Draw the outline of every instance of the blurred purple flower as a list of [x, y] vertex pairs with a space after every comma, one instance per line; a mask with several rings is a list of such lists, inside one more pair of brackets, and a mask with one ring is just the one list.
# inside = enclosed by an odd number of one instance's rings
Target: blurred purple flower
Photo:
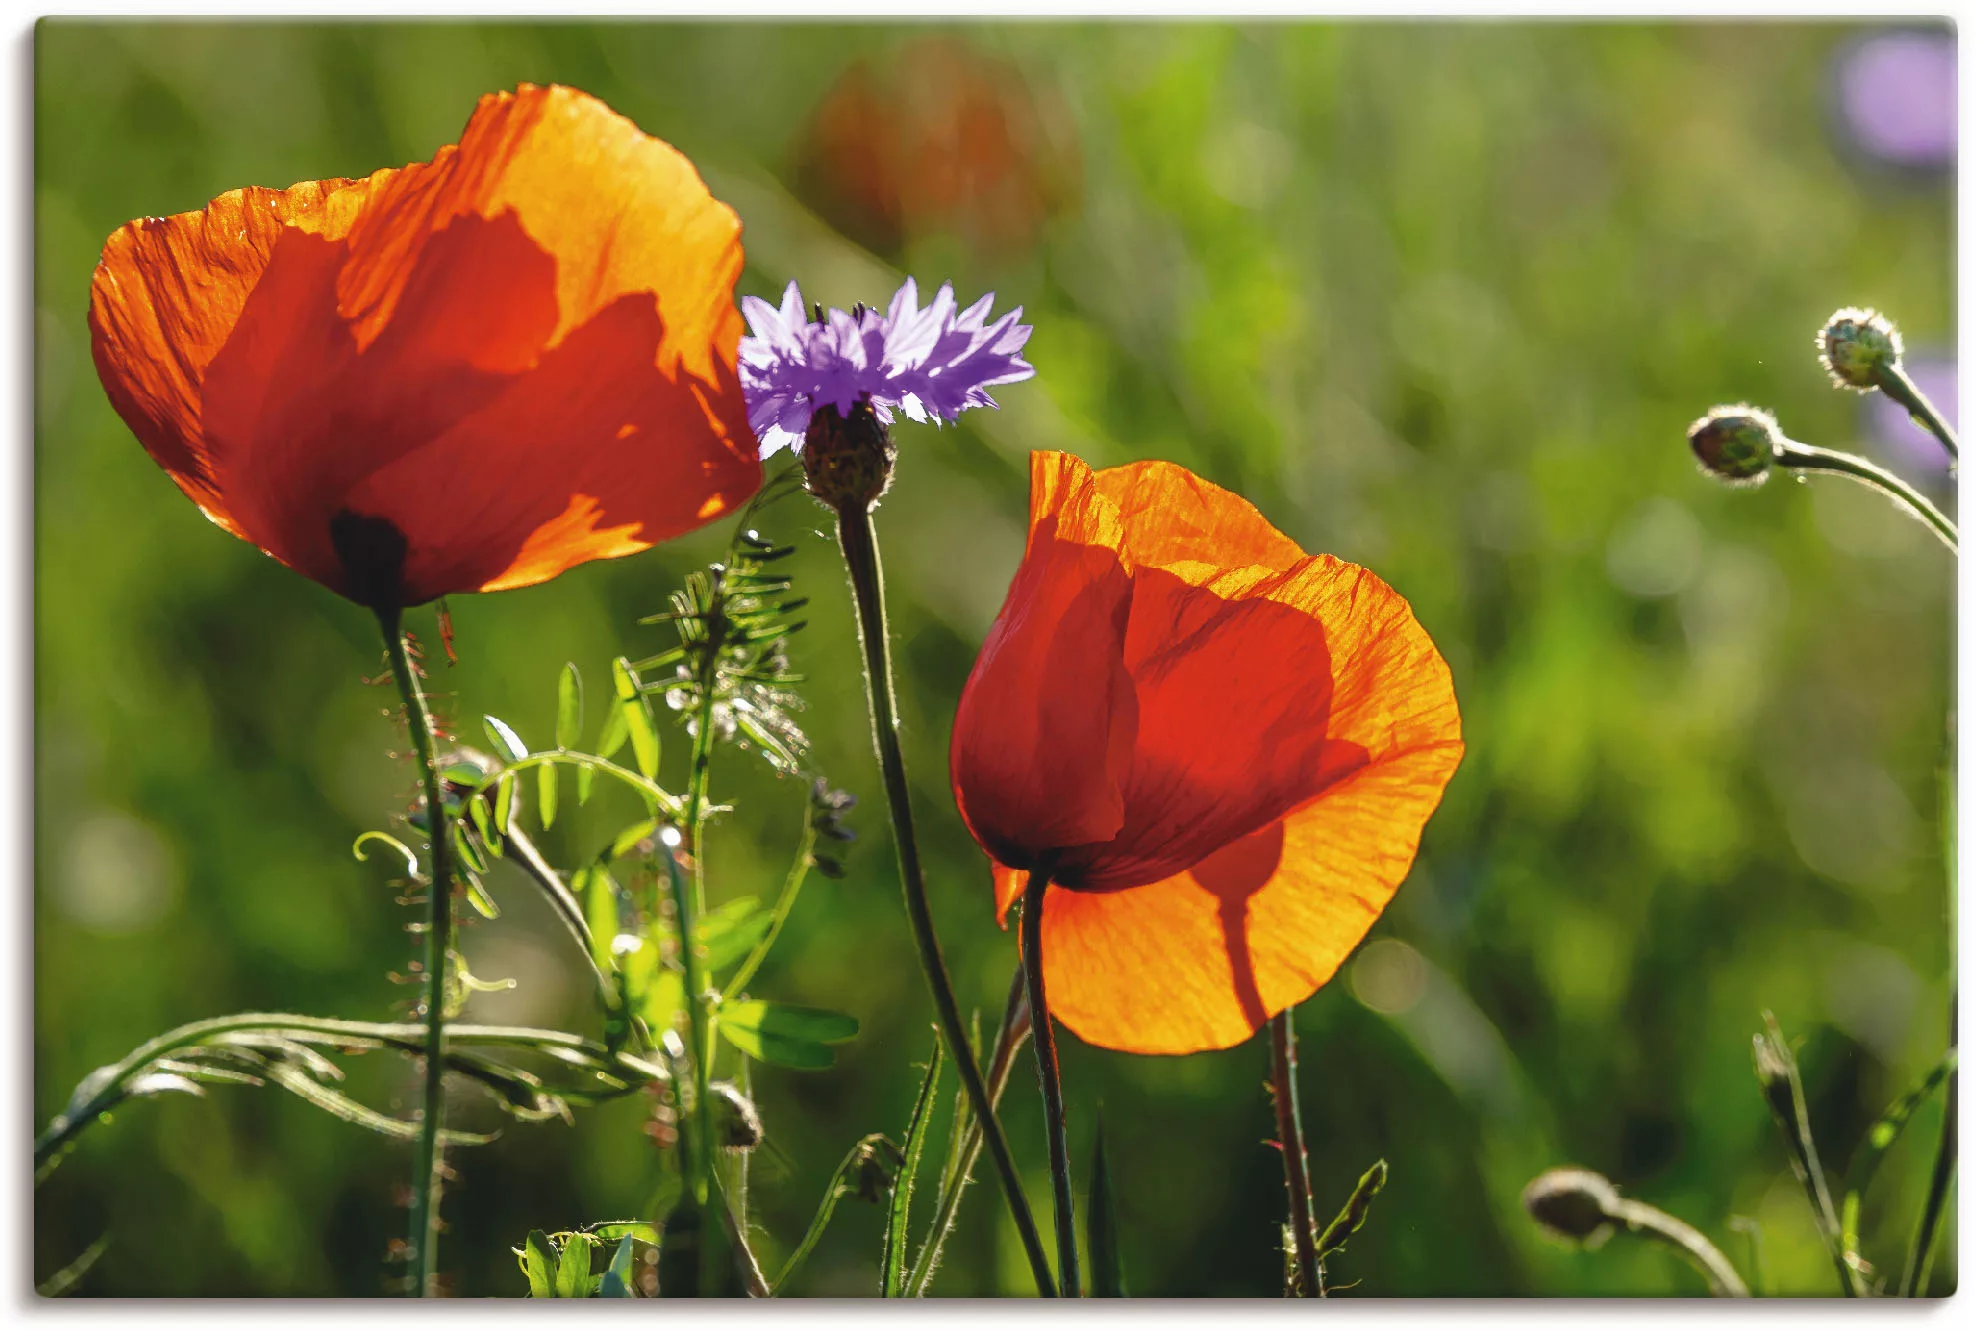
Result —
[[1957, 153], [1956, 48], [1954, 39], [1942, 33], [1899, 30], [1874, 35], [1855, 44], [1843, 57], [1839, 69], [1839, 93], [1843, 120], [1858, 146], [1871, 155], [1904, 167], [1931, 168], [1949, 165]]
[[950, 422], [968, 407], [996, 405], [987, 388], [1030, 378], [1036, 370], [1020, 356], [1032, 327], [1018, 323], [1021, 306], [986, 325], [994, 293], [958, 313], [952, 284], [944, 283], [927, 309], [919, 309], [916, 282], [910, 277], [895, 295], [886, 314], [859, 305], [851, 315], [837, 308], [826, 311], [823, 322], [811, 322], [796, 281], [789, 283], [780, 309], [757, 297], [745, 297], [740, 305], [753, 335], [742, 340], [738, 352], [738, 371], [762, 458], [786, 447], [799, 452], [813, 412], [828, 404], [845, 414], [863, 397], [883, 422], [891, 423], [895, 407], [915, 421]]
[[[1879, 392], [1864, 398], [1869, 431], [1899, 466], [1938, 476], [1946, 475], [1950, 462], [1938, 440], [1910, 418], [1903, 407]], [[1904, 358], [1903, 368], [1921, 393], [1934, 405], [1953, 429], [1957, 428], [1957, 361], [1939, 356], [1911, 354]]]

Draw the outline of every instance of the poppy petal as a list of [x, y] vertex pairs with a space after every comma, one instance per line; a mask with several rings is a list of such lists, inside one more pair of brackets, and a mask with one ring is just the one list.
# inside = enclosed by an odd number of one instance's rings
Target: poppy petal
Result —
[[1113, 550], [1120, 536], [1112, 507], [1096, 493], [1084, 464], [1065, 455], [1033, 453], [1031, 532], [1023, 560], [961, 697], [951, 748], [951, 773], [958, 805], [978, 840], [1003, 862], [1029, 866], [1034, 852], [1108, 839], [1120, 828], [1124, 811], [1120, 782], [1135, 740], [1134, 688], [1121, 660], [1132, 585]]
[[128, 223], [108, 238], [91, 284], [92, 355], [108, 397], [153, 458], [210, 519], [237, 536], [241, 533], [212, 474], [200, 427], [202, 389], [207, 368], [230, 336], [284, 229], [292, 225], [334, 226], [326, 198], [350, 185], [341, 179], [302, 183], [288, 190], [238, 189], [214, 199], [204, 210]]
[[1096, 486], [1118, 509], [1124, 539], [1123, 550], [1135, 565], [1161, 567], [1180, 564], [1224, 568], [1258, 565], [1282, 572], [1307, 557], [1297, 544], [1274, 528], [1249, 501], [1199, 478], [1186, 469], [1164, 461], [1142, 461], [1093, 473]]
[[1086, 892], [1054, 886], [1047, 891], [1042, 932], [1047, 1000], [1055, 1017], [1089, 1044], [1131, 1052], [1173, 1054], [1233, 1046], [1253, 1034], [1269, 1017], [1308, 997], [1329, 980], [1366, 934], [1408, 873], [1422, 829], [1462, 754], [1451, 709], [1450, 737], [1364, 767], [1300, 809], [1173, 877], [1120, 892]]

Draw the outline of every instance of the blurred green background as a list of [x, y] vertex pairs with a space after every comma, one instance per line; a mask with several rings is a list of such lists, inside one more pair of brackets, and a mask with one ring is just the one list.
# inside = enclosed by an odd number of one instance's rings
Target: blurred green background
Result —
[[[1069, 448], [1097, 465], [1160, 456], [1243, 493], [1301, 544], [1369, 565], [1406, 595], [1452, 665], [1469, 747], [1410, 878], [1357, 959], [1298, 1013], [1316, 1190], [1327, 1214], [1377, 1156], [1392, 1179], [1332, 1275], [1359, 1296], [1697, 1293], [1697, 1276], [1662, 1250], [1623, 1238], [1592, 1254], [1550, 1245], [1522, 1215], [1519, 1188], [1545, 1166], [1579, 1162], [1699, 1226], [1752, 1272], [1741, 1216], [1760, 1223], [1772, 1290], [1828, 1294], [1834, 1278], [1751, 1073], [1750, 1036], [1767, 1006], [1801, 1045], [1815, 1129], [1832, 1166], [1943, 1048], [1947, 966], [1943, 792], [1953, 579], [1946, 553], [1878, 496], [1838, 481], [1728, 492], [1695, 471], [1683, 430], [1715, 401], [1754, 399], [1809, 443], [1859, 444], [1863, 403], [1826, 385], [1809, 337], [1838, 304], [1877, 305], [1921, 348], [1953, 337], [1950, 175], [1881, 169], [1837, 135], [1834, 60], [1860, 29], [1796, 24], [337, 24], [43, 22], [36, 36], [36, 1120], [46, 1122], [84, 1074], [174, 1024], [248, 1007], [383, 1020], [408, 1008], [409, 914], [351, 840], [403, 813], [414, 793], [370, 617], [209, 526], [137, 447], [95, 381], [83, 314], [99, 246], [127, 218], [196, 208], [228, 187], [367, 173], [452, 142], [480, 94], [527, 81], [577, 84], [685, 150], [745, 222], [745, 293], [883, 302], [900, 272], [1025, 305], [1037, 377], [944, 431], [903, 424], [898, 478], [881, 511], [908, 745], [939, 925], [965, 1004], [999, 1010], [1016, 947], [991, 921], [987, 873], [946, 792], [947, 735], [958, 692], [1021, 551], [1027, 448]], [[132, 1104], [94, 1131], [34, 1195], [37, 1278], [110, 1235], [86, 1294], [382, 1294], [409, 1152], [272, 1091], [224, 1088]], [[757, 1072], [768, 1139], [750, 1190], [766, 1263], [781, 1263], [845, 1148], [870, 1130], [900, 1136], [932, 1037], [884, 826], [842, 576], [822, 512], [800, 496], [761, 524], [795, 543], [813, 624], [795, 641], [818, 768], [861, 798], [846, 879], [812, 881], [756, 992], [853, 1012], [865, 1030], [829, 1073]], [[1143, 1295], [1274, 1295], [1283, 1197], [1259, 1040], [1219, 1054], [1139, 1059], [1064, 1040], [1073, 1154], [1084, 1160], [1103, 1103], [1132, 1289]], [[468, 738], [488, 711], [547, 743], [558, 666], [578, 662], [597, 708], [613, 654], [648, 654], [671, 639], [632, 622], [728, 539], [727, 527], [529, 590], [453, 601], [460, 664], [433, 677]], [[655, 1169], [632, 1101], [457, 1154], [443, 1263], [463, 1295], [520, 1295], [511, 1247], [527, 1232], [637, 1214]], [[520, 985], [472, 1000], [475, 1016], [597, 1029], [583, 974], [519, 875], [490, 880], [508, 913], [465, 934], [473, 971]], [[775, 893], [806, 791], [735, 755], [717, 770], [713, 894]], [[972, 1189], [936, 1291], [1024, 1293], [1031, 1285], [992, 1180]], [[1867, 1252], [1893, 1278], [1917, 1212], [1940, 1113], [1932, 1106], [1888, 1163], [1866, 1206]], [[881, 1213], [848, 1201], [802, 1279], [804, 1293], [861, 1295], [875, 1286]], [[1049, 1210], [1040, 1115], [1021, 1069], [1004, 1114], [1042, 1216]], [[353, 1088], [375, 1105], [409, 1108], [411, 1066], [378, 1055], [355, 1064]], [[598, 801], [544, 839], [565, 865], [617, 828]], [[1950, 503], [1942, 467], [1910, 473]]]

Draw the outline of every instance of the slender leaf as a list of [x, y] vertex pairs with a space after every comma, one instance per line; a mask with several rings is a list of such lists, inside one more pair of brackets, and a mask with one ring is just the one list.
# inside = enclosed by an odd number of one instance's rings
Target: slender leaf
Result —
[[595, 755], [608, 760], [624, 745], [629, 735], [625, 713], [620, 705], [612, 705], [607, 708], [596, 749]]
[[1342, 1209], [1322, 1233], [1319, 1243], [1319, 1254], [1323, 1258], [1343, 1248], [1348, 1238], [1364, 1224], [1372, 1202], [1387, 1180], [1388, 1167], [1384, 1159], [1375, 1162], [1362, 1176]]
[[907, 1270], [907, 1238], [915, 1178], [925, 1148], [926, 1138], [944, 1062], [942, 1042], [938, 1033], [908, 1126], [903, 1162], [893, 1184], [883, 1245], [881, 1297], [902, 1297]]
[[544, 764], [537, 769], [538, 811], [542, 826], [547, 829], [554, 823], [558, 808], [558, 770], [554, 764]]
[[1096, 1125], [1093, 1159], [1087, 1209], [1089, 1259], [1092, 1273], [1092, 1297], [1127, 1297], [1118, 1231], [1117, 1206], [1106, 1150], [1102, 1118]]
[[571, 749], [578, 743], [582, 724], [582, 684], [579, 672], [574, 663], [566, 663], [559, 676], [555, 736], [556, 746], [561, 749]]
[[756, 1060], [794, 1070], [821, 1070], [830, 1068], [836, 1062], [833, 1049], [819, 1043], [765, 1034], [757, 1030], [721, 1024], [722, 1033], [735, 1047]]
[[613, 841], [607, 857], [608, 861], [615, 861], [630, 853], [645, 839], [654, 834], [658, 827], [658, 820], [649, 818], [631, 825], [620, 831]]
[[497, 781], [494, 814], [495, 825], [499, 833], [504, 836], [508, 835], [512, 826], [515, 788], [515, 775], [506, 771]]
[[633, 746], [636, 766], [647, 779], [656, 779], [660, 754], [660, 736], [649, 705], [623, 658], [614, 662], [614, 679], [620, 711]]
[[600, 971], [609, 973], [616, 967], [611, 945], [619, 930], [619, 907], [617, 886], [606, 864], [594, 861], [577, 869], [571, 884], [573, 894], [583, 901], [593, 960]]

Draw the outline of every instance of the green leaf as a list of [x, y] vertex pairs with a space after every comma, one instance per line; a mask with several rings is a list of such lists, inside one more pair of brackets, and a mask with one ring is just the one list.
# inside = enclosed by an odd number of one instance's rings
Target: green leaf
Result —
[[830, 1068], [836, 1062], [833, 1049], [814, 1042], [794, 1040], [741, 1027], [730, 1027], [724, 1024], [721, 1028], [724, 1036], [738, 1049], [750, 1057], [767, 1064], [798, 1070], [822, 1070]]
[[478, 793], [467, 803], [469, 818], [483, 846], [495, 857], [503, 857], [502, 836], [496, 832], [491, 808], [485, 796]]
[[901, 1297], [907, 1270], [908, 1227], [915, 1179], [923, 1153], [944, 1062], [942, 1041], [938, 1032], [908, 1126], [903, 1162], [892, 1187], [882, 1254], [881, 1297]]
[[451, 825], [451, 841], [457, 856], [457, 862], [473, 873], [482, 873], [487, 871], [487, 862], [471, 841], [463, 824], [455, 820]]
[[529, 755], [529, 750], [511, 726], [491, 715], [484, 715], [484, 728], [494, 746], [506, 754], [510, 760], [521, 760]]
[[590, 796], [595, 776], [595, 769], [588, 765], [579, 765], [576, 770], [576, 785], [578, 802], [580, 806], [584, 805]]
[[571, 749], [577, 744], [581, 733], [582, 713], [582, 681], [575, 663], [566, 663], [559, 677], [555, 737], [558, 749]]
[[[611, 1259], [608, 1269], [600, 1283], [598, 1296], [605, 1298], [632, 1298], [632, 1266], [635, 1239], [631, 1232], [627, 1232], [621, 1239]], [[650, 1226], [640, 1225], [650, 1235], [653, 1231]], [[657, 1234], [648, 1240], [657, 1244]]]
[[603, 862], [594, 862], [580, 867], [573, 876], [572, 891], [584, 904], [586, 920], [591, 939], [593, 960], [602, 971], [609, 973], [617, 967], [610, 947], [620, 928], [617, 884]]
[[565, 1240], [556, 1273], [555, 1296], [562, 1298], [581, 1298], [587, 1295], [590, 1274], [592, 1239], [585, 1233], [571, 1233]]
[[506, 772], [497, 780], [496, 799], [494, 809], [494, 820], [497, 831], [503, 836], [508, 835], [512, 824], [515, 786], [515, 777], [513, 772]]
[[658, 827], [657, 819], [647, 819], [624, 828], [615, 838], [607, 857], [607, 861], [615, 861], [631, 852], [641, 841], [655, 833]]
[[1322, 1233], [1319, 1243], [1319, 1255], [1324, 1258], [1343, 1248], [1348, 1238], [1364, 1224], [1372, 1201], [1386, 1183], [1388, 1168], [1385, 1160], [1378, 1160], [1363, 1174], [1343, 1208]]
[[743, 896], [724, 904], [697, 921], [696, 931], [710, 974], [723, 969], [745, 957], [767, 933], [774, 922], [774, 914], [761, 908], [756, 896]]
[[650, 780], [657, 777], [660, 752], [659, 733], [648, 704], [642, 693], [627, 661], [621, 657], [613, 662], [614, 682], [619, 712], [633, 745], [636, 765], [641, 773]]
[[1103, 1119], [1099, 1117], [1096, 1127], [1087, 1210], [1089, 1260], [1092, 1279], [1091, 1297], [1127, 1297], [1118, 1232], [1117, 1205], [1105, 1145]]
[[542, 825], [546, 830], [553, 824], [557, 813], [558, 795], [558, 773], [555, 763], [546, 763], [537, 769], [538, 799], [538, 811]]
[[[685, 987], [682, 972], [669, 968], [659, 968], [646, 987], [640, 1006], [641, 1015], [650, 1030], [657, 1033], [671, 1028], [685, 1005]], [[652, 951], [650, 944], [640, 951]]]
[[487, 892], [485, 886], [477, 875], [469, 873], [464, 875], [462, 881], [469, 904], [485, 919], [492, 920], [500, 918], [501, 912], [497, 904]]
[[627, 1238], [656, 1247], [660, 1242], [659, 1232], [653, 1224], [643, 1221], [617, 1221], [591, 1225], [587, 1232], [600, 1243], [608, 1243]]
[[552, 1298], [556, 1296], [554, 1272], [557, 1268], [555, 1255], [545, 1233], [540, 1230], [531, 1230], [527, 1237], [525, 1248], [521, 1255], [522, 1268], [529, 1283], [529, 1296], [533, 1298]]
[[625, 743], [629, 736], [624, 709], [617, 704], [607, 708], [595, 755], [609, 760]]
[[776, 1038], [796, 1040], [825, 1045], [844, 1043], [856, 1037], [859, 1029], [858, 1021], [850, 1016], [826, 1010], [755, 1000], [728, 1003], [721, 1008], [719, 1019], [725, 1029], [738, 1029]]

